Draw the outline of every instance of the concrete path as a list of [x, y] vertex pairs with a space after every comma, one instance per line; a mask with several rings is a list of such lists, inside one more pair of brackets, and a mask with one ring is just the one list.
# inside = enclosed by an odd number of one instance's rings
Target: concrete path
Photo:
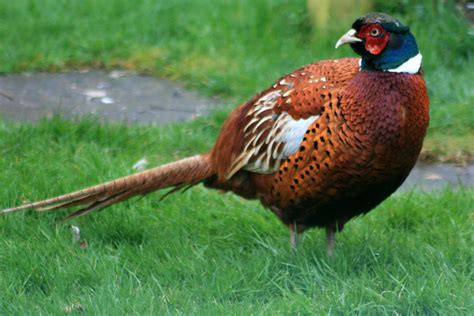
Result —
[[[54, 74], [39, 73], [35, 74], [19, 74], [0, 76], [0, 118], [11, 120], [22, 120], [34, 121], [43, 116], [50, 117], [55, 113], [60, 113], [66, 117], [80, 116], [86, 114], [97, 115], [102, 121], [124, 121], [132, 123], [144, 123], [163, 124], [174, 121], [187, 120], [206, 113], [219, 104], [216, 99], [205, 98], [193, 92], [188, 91], [173, 82], [127, 72], [117, 71], [107, 72], [99, 71], [73, 72]], [[464, 168], [451, 165], [428, 165], [418, 164], [400, 190], [409, 190], [416, 188], [427, 191], [445, 187], [474, 186], [474, 165]]]
[[185, 90], [175, 83], [168, 81], [121, 71], [104, 72], [100, 71], [91, 72], [74, 72], [51, 74], [44, 73], [26, 74], [19, 74], [0, 76], [0, 91], [4, 94], [0, 95], [0, 117], [13, 120], [30, 120], [34, 121], [43, 116], [50, 117], [55, 113], [60, 113], [67, 118], [88, 114], [97, 115], [104, 121], [121, 121], [160, 124], [164, 124], [169, 122], [189, 119], [202, 115], [217, 104], [217, 100], [202, 97], [195, 93]]
[[425, 191], [430, 191], [443, 188], [449, 186], [454, 188], [465, 187], [474, 187], [474, 165], [463, 167], [445, 164], [428, 164], [418, 163], [400, 189], [401, 190], [409, 190], [416, 188]]

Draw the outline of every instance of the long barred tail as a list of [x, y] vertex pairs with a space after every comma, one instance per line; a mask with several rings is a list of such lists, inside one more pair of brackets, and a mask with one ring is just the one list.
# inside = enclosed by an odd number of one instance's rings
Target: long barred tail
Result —
[[93, 211], [107, 207], [125, 200], [136, 195], [143, 195], [161, 189], [186, 185], [192, 185], [200, 182], [214, 174], [212, 166], [208, 155], [197, 155], [128, 176], [124, 177], [77, 191], [52, 198], [22, 205], [20, 206], [1, 210], [0, 214], [4, 214], [28, 209], [32, 209], [38, 211], [48, 211], [66, 207], [82, 205], [84, 207], [67, 216], [65, 220], [70, 219], [87, 214]]

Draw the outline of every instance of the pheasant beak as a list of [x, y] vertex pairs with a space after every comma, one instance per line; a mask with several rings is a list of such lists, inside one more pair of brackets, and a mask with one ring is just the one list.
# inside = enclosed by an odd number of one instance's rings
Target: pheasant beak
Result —
[[354, 35], [356, 34], [356, 29], [351, 29], [341, 37], [337, 42], [335, 46], [336, 49], [345, 44], [349, 44], [358, 42], [362, 42], [362, 40]]

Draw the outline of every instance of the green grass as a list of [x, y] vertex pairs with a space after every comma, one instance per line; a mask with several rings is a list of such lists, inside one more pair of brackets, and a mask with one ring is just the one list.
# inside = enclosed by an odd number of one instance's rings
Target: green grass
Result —
[[[452, 315], [473, 313], [472, 227], [474, 190], [467, 189], [426, 194], [415, 192], [396, 194], [367, 216], [353, 220], [339, 236], [335, 256], [329, 260], [326, 256], [324, 231], [315, 229], [304, 234], [297, 255], [290, 252], [287, 229], [272, 214], [257, 203], [243, 200], [231, 194], [224, 195], [198, 186], [182, 194], [175, 194], [160, 202], [158, 193], [140, 200], [136, 199], [74, 221], [89, 246], [83, 250], [73, 240], [67, 224], [54, 223], [66, 213], [41, 214], [29, 212], [0, 216], [0, 314], [62, 314], [64, 308], [79, 304], [89, 314], [268, 314], [435, 314]], [[72, 122], [55, 119], [34, 125], [0, 123], [0, 208], [14, 205], [26, 200], [42, 198], [130, 173], [132, 164], [145, 156], [154, 164], [206, 150], [215, 138], [224, 112], [184, 125], [172, 125], [166, 128], [113, 125], [102, 126], [91, 120]]]
[[[243, 0], [239, 1], [183, 0], [166, 1], [92, 0], [75, 1], [45, 0], [17, 0], [13, 1], [0, 1], [0, 72], [55, 70], [86, 67], [125, 68], [164, 77], [181, 80], [205, 94], [229, 97], [233, 105], [246, 100], [256, 92], [272, 84], [275, 79], [304, 64], [317, 60], [355, 55], [348, 47], [334, 50], [334, 43], [350, 26], [352, 22], [331, 23], [326, 30], [313, 30], [310, 24], [304, 0]], [[428, 138], [474, 136], [474, 116], [471, 111], [474, 100], [473, 74], [474, 64], [474, 41], [467, 31], [472, 27], [456, 8], [453, 1], [388, 1], [376, 0], [374, 9], [395, 15], [410, 26], [416, 37], [424, 57], [424, 69], [431, 99], [431, 123]], [[440, 152], [445, 142], [441, 142], [432, 150]]]

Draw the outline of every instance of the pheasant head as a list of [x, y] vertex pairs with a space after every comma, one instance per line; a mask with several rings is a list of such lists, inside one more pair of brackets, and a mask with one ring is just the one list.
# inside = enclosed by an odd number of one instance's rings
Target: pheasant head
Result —
[[420, 53], [414, 37], [407, 26], [403, 25], [400, 21], [384, 13], [370, 13], [359, 18], [353, 23], [352, 28], [337, 41], [336, 48], [344, 44], [350, 44], [353, 50], [362, 57], [361, 66], [361, 70], [384, 71], [406, 73], [416, 73], [420, 70], [422, 57]]

